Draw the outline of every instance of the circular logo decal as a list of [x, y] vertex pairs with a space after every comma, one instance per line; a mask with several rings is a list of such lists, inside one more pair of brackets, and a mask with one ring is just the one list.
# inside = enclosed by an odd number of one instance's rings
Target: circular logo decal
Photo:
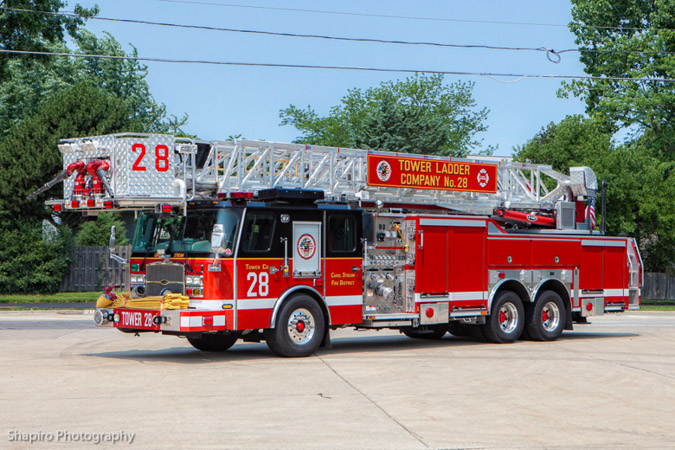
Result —
[[376, 170], [377, 175], [380, 180], [380, 181], [385, 182], [391, 177], [392, 171], [390, 164], [385, 160], [383, 160], [378, 163]]
[[485, 187], [486, 187], [489, 181], [489, 177], [488, 173], [485, 169], [481, 169], [478, 174], [477, 176], [477, 180], [480, 186], [484, 188]]
[[299, 253], [300, 257], [307, 260], [313, 257], [316, 250], [316, 243], [313, 237], [309, 234], [303, 234], [299, 239], [297, 245], [298, 255]]
[[536, 222], [538, 219], [538, 217], [536, 215], [532, 214], [528, 214], [526, 217], [528, 221], [532, 222]]

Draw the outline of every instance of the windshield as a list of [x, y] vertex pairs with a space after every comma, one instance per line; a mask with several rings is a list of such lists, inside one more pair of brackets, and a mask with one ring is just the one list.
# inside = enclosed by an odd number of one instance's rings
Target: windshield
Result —
[[234, 249], [236, 234], [239, 218], [234, 212], [221, 209], [190, 211], [187, 216], [176, 216], [165, 219], [159, 219], [152, 213], [142, 213], [138, 219], [132, 252], [155, 252], [163, 249], [167, 254], [180, 253], [211, 253], [211, 235], [215, 222], [224, 225], [225, 237], [225, 248], [231, 250], [223, 255], [230, 256], [234, 254]]

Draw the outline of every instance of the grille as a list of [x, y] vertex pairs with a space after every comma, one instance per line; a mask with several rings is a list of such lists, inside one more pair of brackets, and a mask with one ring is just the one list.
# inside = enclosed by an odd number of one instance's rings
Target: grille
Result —
[[146, 296], [152, 296], [161, 295], [167, 291], [174, 293], [185, 294], [185, 287], [184, 266], [180, 264], [154, 263], [148, 265], [146, 269]]
[[559, 225], [560, 229], [575, 229], [575, 204], [571, 202], [560, 202], [560, 223]]

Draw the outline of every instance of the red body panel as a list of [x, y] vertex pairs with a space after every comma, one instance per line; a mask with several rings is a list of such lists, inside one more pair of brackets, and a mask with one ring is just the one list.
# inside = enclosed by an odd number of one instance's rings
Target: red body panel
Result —
[[[491, 218], [425, 217], [414, 215], [403, 219], [415, 222], [418, 232], [415, 243], [415, 266], [405, 268], [415, 272], [415, 311], [419, 311], [419, 303], [448, 302], [450, 314], [463, 310], [487, 309], [491, 286], [488, 281], [492, 272], [509, 272], [516, 281], [521, 271], [539, 271], [543, 281], [563, 269], [575, 274], [569, 285], [573, 308], [581, 308], [585, 299], [602, 297], [609, 306], [627, 309], [630, 273], [627, 251], [633, 251], [632, 240], [589, 235], [518, 234], [504, 232]], [[321, 261], [321, 273], [314, 277], [296, 277], [293, 273], [293, 258], [289, 258], [289, 276], [284, 276], [282, 258], [220, 258], [220, 271], [210, 271], [213, 258], [171, 258], [175, 262], [187, 262], [186, 275], [202, 275], [204, 281], [202, 297], [194, 298], [197, 314], [209, 311], [225, 317], [225, 328], [189, 327], [189, 332], [221, 329], [240, 330], [268, 328], [279, 299], [289, 291], [304, 286], [322, 298], [329, 311], [330, 325], [358, 324], [363, 322], [363, 260], [359, 257], [323, 257]], [[125, 312], [116, 327], [160, 331], [160, 326], [152, 323], [152, 317], [160, 311], [134, 310], [119, 310]], [[162, 261], [158, 258], [133, 258], [131, 263], [140, 265]]]

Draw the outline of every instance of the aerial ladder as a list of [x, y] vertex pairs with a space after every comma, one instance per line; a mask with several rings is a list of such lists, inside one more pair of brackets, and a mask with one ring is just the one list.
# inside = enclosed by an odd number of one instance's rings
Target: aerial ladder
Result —
[[[357, 203], [363, 206], [401, 205], [437, 209], [445, 213], [462, 213], [490, 215], [496, 219], [515, 226], [551, 228], [560, 230], [589, 229], [587, 221], [583, 216], [585, 202], [597, 195], [598, 185], [594, 172], [589, 167], [573, 167], [568, 176], [547, 165], [514, 162], [506, 158], [475, 156], [467, 158], [453, 158], [431, 155], [410, 154], [243, 139], [206, 141], [163, 135], [123, 133], [119, 134], [62, 140], [58, 147], [63, 156], [63, 172], [35, 193], [39, 193], [64, 180], [64, 198], [46, 201], [57, 211], [75, 211], [93, 215], [106, 211], [158, 209], [165, 205], [185, 209], [190, 201], [223, 198], [275, 188], [321, 190], [324, 194], [324, 201]], [[395, 158], [434, 164], [472, 164], [487, 167], [495, 178], [492, 190], [467, 190], [412, 186], [395, 186], [373, 180], [373, 161], [375, 157], [382, 159]]]

